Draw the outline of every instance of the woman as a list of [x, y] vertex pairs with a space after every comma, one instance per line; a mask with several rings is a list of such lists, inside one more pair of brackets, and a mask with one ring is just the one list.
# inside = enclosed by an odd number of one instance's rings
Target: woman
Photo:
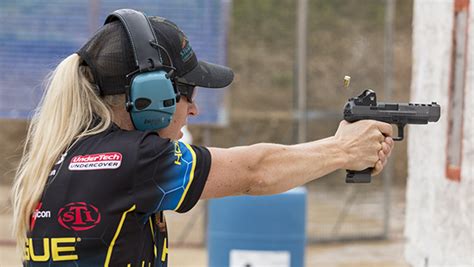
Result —
[[194, 146], [176, 141], [182, 136], [181, 129], [186, 123], [187, 117], [198, 115], [198, 109], [194, 102], [195, 86], [218, 88], [228, 86], [233, 78], [232, 71], [225, 67], [198, 61], [184, 33], [173, 22], [157, 17], [147, 17], [157, 40], [149, 43], [162, 55], [162, 64], [173, 70], [172, 81], [176, 96], [176, 110], [166, 127], [153, 131], [139, 131], [130, 108], [130, 75], [137, 72], [135, 44], [131, 44], [130, 33], [120, 20], [110, 20], [76, 53], [64, 59], [50, 76], [43, 98], [31, 123], [22, 160], [16, 176], [13, 190], [15, 235], [24, 252], [24, 265], [45, 265], [166, 266], [168, 250], [166, 223], [162, 214], [164, 210], [188, 211], [201, 199], [243, 194], [259, 195], [279, 193], [306, 183], [338, 169], [362, 170], [374, 166], [374, 176], [381, 171], [393, 147], [392, 126], [374, 121], [362, 121], [352, 124], [342, 121], [335, 136], [312, 142], [289, 146], [274, 144], [261, 144], [225, 149]]

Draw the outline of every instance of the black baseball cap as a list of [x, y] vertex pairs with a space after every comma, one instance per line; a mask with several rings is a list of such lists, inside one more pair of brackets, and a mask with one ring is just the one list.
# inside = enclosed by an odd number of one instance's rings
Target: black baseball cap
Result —
[[[125, 86], [129, 84], [129, 79], [127, 75], [137, 70], [137, 68], [131, 44], [125, 28], [120, 21], [117, 20], [104, 24], [94, 35], [77, 53], [83, 60], [83, 64], [90, 67], [95, 82], [98, 86], [102, 95], [108, 95], [121, 94], [125, 93]], [[183, 31], [174, 23], [164, 18], [156, 16], [147, 16], [148, 19], [155, 33], [158, 42], [163, 65], [167, 66], [171, 66], [175, 68], [175, 81], [190, 85], [211, 88], [222, 88], [227, 86], [232, 82], [234, 75], [231, 69], [227, 67], [203, 61], [197, 59], [196, 55]]]

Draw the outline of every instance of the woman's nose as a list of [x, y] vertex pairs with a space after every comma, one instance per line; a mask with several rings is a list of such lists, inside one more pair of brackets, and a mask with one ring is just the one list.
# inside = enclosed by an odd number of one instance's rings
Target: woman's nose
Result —
[[196, 102], [193, 101], [188, 107], [188, 115], [195, 116], [197, 116], [199, 113], [198, 107], [196, 103]]

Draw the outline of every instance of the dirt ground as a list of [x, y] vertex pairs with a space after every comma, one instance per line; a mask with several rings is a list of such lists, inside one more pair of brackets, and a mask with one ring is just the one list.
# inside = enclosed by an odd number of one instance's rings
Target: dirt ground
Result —
[[[305, 256], [305, 266], [332, 267], [405, 267], [409, 266], [404, 260], [403, 254], [404, 244], [403, 233], [404, 211], [404, 189], [396, 186], [392, 191], [391, 215], [389, 236], [388, 240], [372, 241], [359, 241], [311, 244], [307, 244]], [[207, 266], [207, 251], [204, 245], [205, 236], [204, 231], [186, 231], [187, 228], [204, 229], [205, 221], [204, 211], [205, 201], [185, 215], [180, 215], [171, 213], [167, 215], [170, 233], [170, 249], [169, 260], [170, 266]], [[337, 208], [330, 209], [327, 205], [309, 205], [316, 202], [321, 203], [325, 201], [334, 207], [338, 206], [341, 202], [334, 199], [344, 199], [344, 193], [338, 192], [338, 189], [330, 189], [322, 186], [319, 193], [310, 188], [308, 196], [308, 215], [309, 221], [307, 227], [308, 240], [316, 233], [320, 236], [327, 235], [324, 224], [338, 217], [340, 212]], [[21, 266], [15, 255], [14, 243], [11, 237], [11, 213], [8, 204], [9, 187], [4, 185], [0, 187], [0, 266]], [[374, 201], [370, 195], [365, 192], [355, 204], [360, 203], [361, 207], [353, 208], [354, 213], [358, 213], [362, 210], [362, 215], [366, 217], [371, 213], [370, 209], [362, 206]], [[347, 217], [349, 221], [346, 228], [350, 229], [356, 220], [350, 219], [355, 216], [348, 211]], [[375, 219], [369, 225], [373, 226], [383, 222], [379, 219]], [[315, 220], [314, 216], [325, 217], [325, 221]], [[347, 232], [344, 225], [340, 227], [342, 233]], [[378, 210], [381, 205], [375, 205]]]

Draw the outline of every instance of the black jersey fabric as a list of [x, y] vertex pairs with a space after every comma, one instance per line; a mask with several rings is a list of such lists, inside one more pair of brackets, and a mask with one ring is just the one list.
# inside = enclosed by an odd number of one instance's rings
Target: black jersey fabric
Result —
[[178, 212], [186, 212], [196, 204], [202, 192], [210, 169], [211, 159], [209, 151], [204, 148], [162, 138], [153, 132], [125, 131], [113, 124], [107, 131], [81, 139], [59, 159], [50, 174], [41, 199], [32, 217], [25, 252], [24, 266], [167, 266], [168, 246], [166, 223], [162, 214], [164, 210], [174, 210]]

